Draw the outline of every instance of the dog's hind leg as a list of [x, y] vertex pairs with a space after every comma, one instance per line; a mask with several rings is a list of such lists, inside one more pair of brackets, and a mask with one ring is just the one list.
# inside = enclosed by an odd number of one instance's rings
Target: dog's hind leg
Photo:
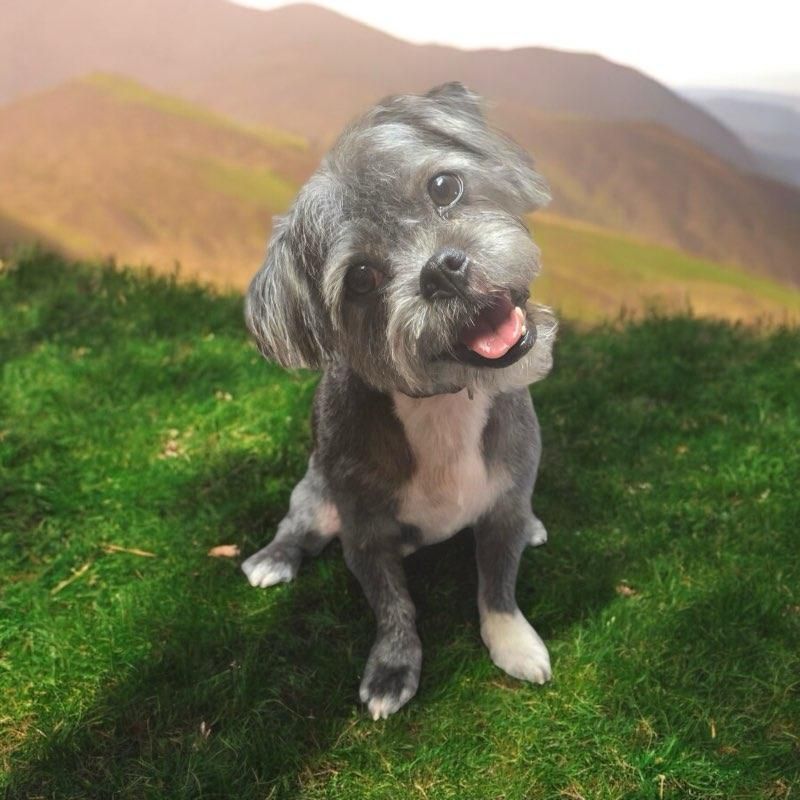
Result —
[[274, 539], [266, 546], [245, 560], [241, 566], [251, 585], [259, 587], [267, 587], [278, 583], [291, 581], [296, 575], [304, 554], [317, 555], [339, 531], [340, 525], [338, 510], [328, 497], [324, 480], [315, 465], [312, 453], [306, 474], [291, 493], [289, 511], [279, 524]]

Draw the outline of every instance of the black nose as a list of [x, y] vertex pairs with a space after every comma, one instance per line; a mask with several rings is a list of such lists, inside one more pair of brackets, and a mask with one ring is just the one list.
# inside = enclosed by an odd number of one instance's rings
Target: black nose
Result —
[[423, 268], [420, 275], [420, 286], [422, 295], [429, 300], [436, 298], [456, 296], [464, 296], [467, 288], [467, 274], [469, 262], [467, 255], [462, 251], [451, 248], [445, 248], [430, 258]]

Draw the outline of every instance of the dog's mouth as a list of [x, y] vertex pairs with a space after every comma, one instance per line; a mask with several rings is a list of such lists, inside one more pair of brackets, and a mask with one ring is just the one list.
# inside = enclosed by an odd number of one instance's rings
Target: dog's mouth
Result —
[[493, 297], [491, 303], [482, 309], [477, 316], [465, 325], [459, 333], [454, 352], [456, 360], [474, 366], [496, 368], [506, 367], [516, 362], [531, 350], [536, 340], [536, 329], [534, 325], [528, 325], [524, 306], [516, 305], [508, 294], [501, 294]]

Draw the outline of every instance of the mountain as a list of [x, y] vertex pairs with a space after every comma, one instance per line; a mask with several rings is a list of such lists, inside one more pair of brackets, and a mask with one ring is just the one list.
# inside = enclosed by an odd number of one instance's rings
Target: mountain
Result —
[[25, 228], [72, 255], [99, 257], [117, 255], [129, 262], [154, 263], [164, 269], [179, 261], [194, 275], [217, 282], [241, 285], [251, 276], [263, 252], [272, 215], [286, 209], [298, 187], [317, 162], [304, 141], [293, 135], [265, 129], [255, 130], [166, 95], [151, 92], [127, 80], [100, 74], [22, 100], [0, 111], [0, 218]]
[[51, 248], [58, 248], [58, 243], [49, 240], [39, 232], [6, 216], [0, 214], [0, 263], [3, 258], [9, 255], [18, 247], [38, 244]]
[[398, 91], [421, 91], [444, 81], [460, 79], [489, 98], [554, 114], [659, 122], [744, 170], [755, 168], [752, 156], [739, 139], [710, 115], [647, 76], [594, 55], [562, 52], [540, 48], [466, 51], [444, 46], [410, 44], [328, 10], [300, 3], [265, 12], [215, 0], [4, 0], [0, 31], [3, 68], [0, 72], [0, 103], [96, 70], [123, 74], [242, 120], [269, 124], [327, 144], [349, 118], [381, 96]]
[[[260, 265], [272, 215], [286, 209], [300, 184], [315, 167], [317, 156], [295, 135], [245, 125], [122, 78], [97, 74], [21, 100], [0, 111], [0, 245], [7, 220], [7, 236], [28, 239], [35, 234], [75, 257], [103, 257], [113, 254], [123, 262], [152, 264], [169, 272], [179, 260], [188, 274], [224, 286], [243, 287]], [[615, 314], [621, 305], [641, 309], [643, 300], [658, 294], [667, 308], [685, 308], [687, 300], [700, 310], [731, 318], [753, 319], [762, 314], [800, 314], [800, 292], [748, 275], [735, 267], [712, 264], [671, 249], [554, 216], [534, 215], [533, 226], [544, 253], [545, 273], [536, 290], [539, 297], [587, 320]], [[548, 145], [543, 148], [558, 191], [571, 202], [570, 212], [614, 219], [625, 213], [614, 194], [614, 182], [604, 178], [606, 189], [596, 191], [580, 174], [588, 149], [610, 163], [614, 160], [598, 133], [585, 128], [574, 134], [575, 121], [541, 120], [534, 136]], [[639, 148], [634, 133], [627, 142], [613, 128], [608, 139], [627, 150]], [[662, 128], [644, 126], [638, 136], [668, 135]], [[570, 172], [568, 152], [574, 152], [576, 172]], [[648, 152], [641, 151], [642, 164], [649, 162]], [[567, 148], [559, 155], [558, 142]]]
[[543, 254], [543, 272], [534, 285], [534, 293], [538, 299], [555, 307], [567, 318], [591, 322], [615, 317], [621, 309], [634, 314], [649, 306], [665, 313], [690, 310], [699, 315], [752, 321], [767, 316], [795, 324], [800, 321], [800, 291], [788, 289], [768, 279], [752, 276], [737, 268], [695, 257], [668, 247], [571, 220], [546, 214], [534, 216], [532, 229]]
[[756, 157], [760, 171], [778, 180], [800, 186], [800, 96], [795, 96], [749, 90], [702, 89], [685, 91], [685, 95], [704, 108], [737, 134], [747, 145]]
[[519, 141], [536, 155], [538, 165], [554, 189], [551, 210], [560, 214], [629, 233], [722, 262], [739, 264], [747, 269], [800, 287], [800, 190], [768, 179], [741, 173], [722, 160], [660, 126], [654, 124], [546, 116], [515, 107], [497, 105], [495, 115], [502, 127], [515, 132]]

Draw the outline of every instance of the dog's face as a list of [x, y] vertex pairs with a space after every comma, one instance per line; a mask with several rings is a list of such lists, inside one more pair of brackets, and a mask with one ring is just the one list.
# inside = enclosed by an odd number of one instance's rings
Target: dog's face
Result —
[[247, 299], [247, 322], [265, 356], [289, 367], [318, 367], [333, 360], [344, 360], [369, 384], [384, 391], [399, 390], [411, 394], [430, 394], [467, 387], [490, 391], [526, 385], [547, 375], [556, 323], [547, 310], [528, 303], [529, 287], [538, 271], [538, 253], [521, 216], [548, 200], [546, 187], [521, 149], [488, 128], [476, 96], [458, 84], [447, 84], [421, 96], [397, 96], [383, 101], [345, 131], [313, 177], [304, 185], [288, 215], [276, 223], [265, 264], [252, 282]]

